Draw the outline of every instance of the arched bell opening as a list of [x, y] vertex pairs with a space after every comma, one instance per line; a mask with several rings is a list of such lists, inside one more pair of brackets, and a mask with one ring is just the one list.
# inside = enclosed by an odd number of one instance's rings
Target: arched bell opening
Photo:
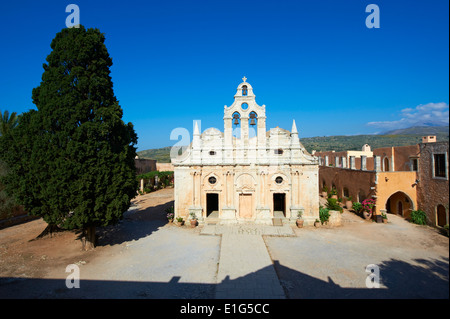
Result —
[[258, 122], [257, 113], [253, 111], [251, 113], [250, 111], [248, 123], [249, 125], [249, 138], [251, 138], [257, 136], [257, 120]]
[[234, 112], [232, 116], [232, 136], [238, 138], [242, 137], [241, 136], [241, 117], [239, 112]]

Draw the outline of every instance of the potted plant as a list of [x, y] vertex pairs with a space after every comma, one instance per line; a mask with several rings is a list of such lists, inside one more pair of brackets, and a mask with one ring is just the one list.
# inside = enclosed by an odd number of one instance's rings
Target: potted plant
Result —
[[383, 223], [387, 223], [387, 214], [383, 212], [384, 213], [381, 213]]
[[298, 228], [302, 228], [303, 226], [304, 221], [303, 221], [302, 217], [303, 213], [304, 212], [300, 210], [297, 215], [297, 217], [296, 224]]
[[352, 201], [352, 197], [350, 196], [346, 197], [345, 198], [345, 205], [348, 210], [352, 209], [353, 205]]
[[321, 224], [327, 224], [330, 216], [329, 211], [329, 209], [320, 206], [319, 209], [319, 216]]
[[178, 226], [182, 226], [184, 225], [184, 221], [182, 217], [177, 217], [176, 220], [177, 220], [177, 224]]
[[173, 223], [174, 217], [174, 207], [172, 206], [170, 207], [166, 209], [165, 208], [165, 212], [168, 214], [166, 216], [169, 222], [169, 223]]
[[358, 214], [362, 209], [363, 208], [361, 203], [359, 202], [354, 202], [352, 205], [352, 207], [355, 212], [356, 213]]
[[198, 220], [196, 216], [195, 212], [191, 212], [190, 215], [191, 219], [190, 217], [190, 221], [191, 227], [196, 227], [198, 223]]
[[330, 191], [331, 198], [336, 199], [338, 199], [337, 192], [336, 188], [332, 188], [331, 193]]
[[[342, 207], [338, 204], [338, 201], [334, 198], [328, 198], [327, 201], [326, 208], [329, 210], [336, 210], [342, 213], [343, 211]], [[321, 208], [320, 206], [319, 208]], [[319, 211], [320, 213], [320, 210]]]
[[321, 224], [319, 219], [316, 219], [314, 223], [315, 228], [316, 227], [320, 227]]
[[366, 220], [367, 220], [371, 219], [373, 214], [373, 208], [375, 205], [375, 201], [372, 199], [366, 199], [362, 202], [363, 216]]

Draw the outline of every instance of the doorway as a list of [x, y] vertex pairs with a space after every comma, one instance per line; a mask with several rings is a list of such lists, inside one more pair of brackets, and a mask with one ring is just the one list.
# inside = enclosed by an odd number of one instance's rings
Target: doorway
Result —
[[217, 212], [218, 215], [219, 207], [219, 195], [216, 193], [207, 193], [206, 196], [206, 207], [207, 209], [206, 214], [207, 212], [206, 217], [210, 216], [212, 212]]
[[286, 207], [285, 200], [286, 194], [284, 193], [274, 193], [273, 196], [273, 206], [274, 214], [275, 216], [275, 212], [282, 212], [283, 216], [286, 217]]
[[240, 218], [249, 219], [253, 218], [253, 205], [252, 194], [239, 194], [239, 216]]
[[437, 225], [442, 227], [447, 224], [446, 217], [446, 210], [444, 206], [440, 204], [437, 207]]
[[397, 213], [398, 215], [403, 216], [403, 204], [400, 200], [397, 205]]

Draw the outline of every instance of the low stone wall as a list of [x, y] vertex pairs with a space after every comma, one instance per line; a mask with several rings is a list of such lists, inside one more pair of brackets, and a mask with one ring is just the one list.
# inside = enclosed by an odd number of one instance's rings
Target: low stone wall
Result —
[[339, 211], [330, 210], [329, 212], [330, 216], [328, 221], [328, 225], [333, 227], [340, 226], [342, 225], [342, 221], [341, 214]]
[[174, 171], [174, 167], [172, 163], [156, 163], [156, 170], [160, 171]]

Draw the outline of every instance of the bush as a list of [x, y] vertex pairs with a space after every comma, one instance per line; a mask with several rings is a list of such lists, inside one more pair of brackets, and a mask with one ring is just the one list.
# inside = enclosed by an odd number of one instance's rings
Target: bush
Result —
[[375, 205], [375, 201], [372, 199], [365, 199], [364, 201], [363, 199], [362, 206], [363, 210], [371, 214], [373, 213], [373, 208]]
[[411, 222], [417, 224], [422, 225], [426, 225], [426, 215], [424, 211], [420, 210], [413, 210], [411, 214]]
[[355, 212], [358, 213], [362, 210], [363, 207], [361, 203], [357, 202], [353, 202], [352, 207]]
[[338, 211], [342, 213], [343, 212], [343, 208], [339, 205], [338, 200], [333, 198], [329, 198], [328, 197], [326, 206], [329, 210], [333, 210]]
[[328, 208], [323, 208], [325, 207], [320, 206], [319, 211], [319, 217], [322, 224], [323, 224], [328, 221], [330, 216]]

